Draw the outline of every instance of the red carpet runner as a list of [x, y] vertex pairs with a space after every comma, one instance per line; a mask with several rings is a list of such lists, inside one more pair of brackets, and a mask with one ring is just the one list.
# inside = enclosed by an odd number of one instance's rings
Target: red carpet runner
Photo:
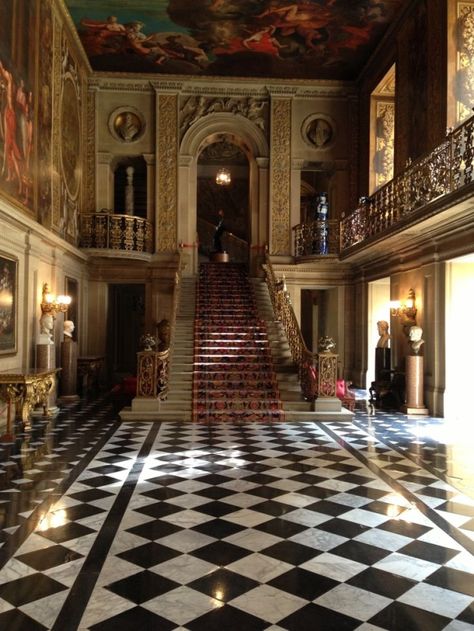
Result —
[[200, 266], [199, 280], [197, 290], [194, 335], [193, 420], [200, 422], [227, 421], [260, 421], [283, 420], [283, 413], [273, 366], [265, 322], [258, 318], [253, 292], [244, 266], [236, 263], [205, 263]]

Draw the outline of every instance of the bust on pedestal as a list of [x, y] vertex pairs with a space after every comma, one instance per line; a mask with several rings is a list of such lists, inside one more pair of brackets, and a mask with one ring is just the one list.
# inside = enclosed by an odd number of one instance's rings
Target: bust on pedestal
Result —
[[77, 342], [72, 339], [74, 328], [75, 330], [74, 322], [70, 320], [65, 320], [63, 333], [64, 337], [61, 346], [61, 365], [62, 369], [61, 378], [61, 399], [71, 401], [78, 399], [77, 390]]
[[408, 333], [410, 348], [410, 353], [406, 358], [406, 403], [402, 410], [407, 414], [412, 415], [428, 415], [429, 413], [423, 402], [423, 381], [424, 377], [423, 368], [423, 356], [419, 353], [424, 342], [422, 338], [423, 331], [421, 327], [415, 325], [410, 327]]
[[[43, 312], [40, 321], [40, 334], [38, 335], [36, 347], [36, 369], [40, 370], [48, 371], [56, 368], [55, 346], [52, 335], [55, 321], [54, 316], [48, 312]], [[48, 397], [48, 415], [54, 415], [60, 411], [56, 404], [56, 389], [54, 385]], [[33, 410], [32, 416], [40, 415], [38, 410]]]

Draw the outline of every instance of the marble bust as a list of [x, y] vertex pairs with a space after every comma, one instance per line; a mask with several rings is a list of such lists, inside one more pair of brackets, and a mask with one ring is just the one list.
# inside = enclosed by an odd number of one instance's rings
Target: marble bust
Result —
[[413, 355], [419, 355], [421, 347], [424, 343], [424, 340], [422, 338], [423, 331], [421, 327], [417, 326], [412, 326], [409, 330], [408, 336], [409, 338], [409, 342], [411, 349]]
[[377, 342], [377, 348], [388, 348], [389, 341], [391, 337], [389, 334], [389, 327], [388, 322], [384, 320], [377, 321], [377, 327], [379, 336], [379, 340]]
[[63, 324], [63, 328], [64, 340], [65, 341], [71, 340], [73, 336], [73, 332], [75, 328], [74, 322], [71, 320], [65, 320]]
[[54, 325], [54, 318], [52, 314], [48, 313], [43, 313], [40, 319], [40, 333], [38, 341], [39, 344], [53, 344], [54, 342], [52, 336]]

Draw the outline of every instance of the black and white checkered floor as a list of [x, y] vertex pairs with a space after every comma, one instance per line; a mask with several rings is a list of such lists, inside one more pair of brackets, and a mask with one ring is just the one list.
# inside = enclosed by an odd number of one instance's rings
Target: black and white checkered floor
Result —
[[0, 500], [0, 629], [11, 631], [133, 630], [250, 631], [261, 629], [311, 631], [379, 630], [466, 631], [474, 628], [474, 491], [451, 477], [453, 458], [449, 445], [428, 436], [428, 428], [446, 426], [442, 420], [413, 421], [398, 413], [371, 412], [361, 403], [354, 422], [193, 425], [181, 424], [118, 423], [106, 401], [100, 405], [77, 406], [59, 418], [53, 428], [47, 425], [3, 448]]

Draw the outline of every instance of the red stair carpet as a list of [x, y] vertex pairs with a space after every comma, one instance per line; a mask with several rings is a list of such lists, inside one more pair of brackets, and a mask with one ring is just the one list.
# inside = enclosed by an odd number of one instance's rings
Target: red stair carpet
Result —
[[197, 288], [194, 333], [193, 420], [199, 422], [238, 421], [242, 422], [283, 420], [284, 416], [278, 390], [265, 323], [258, 316], [254, 297], [245, 266], [235, 263], [211, 263], [201, 263]]

